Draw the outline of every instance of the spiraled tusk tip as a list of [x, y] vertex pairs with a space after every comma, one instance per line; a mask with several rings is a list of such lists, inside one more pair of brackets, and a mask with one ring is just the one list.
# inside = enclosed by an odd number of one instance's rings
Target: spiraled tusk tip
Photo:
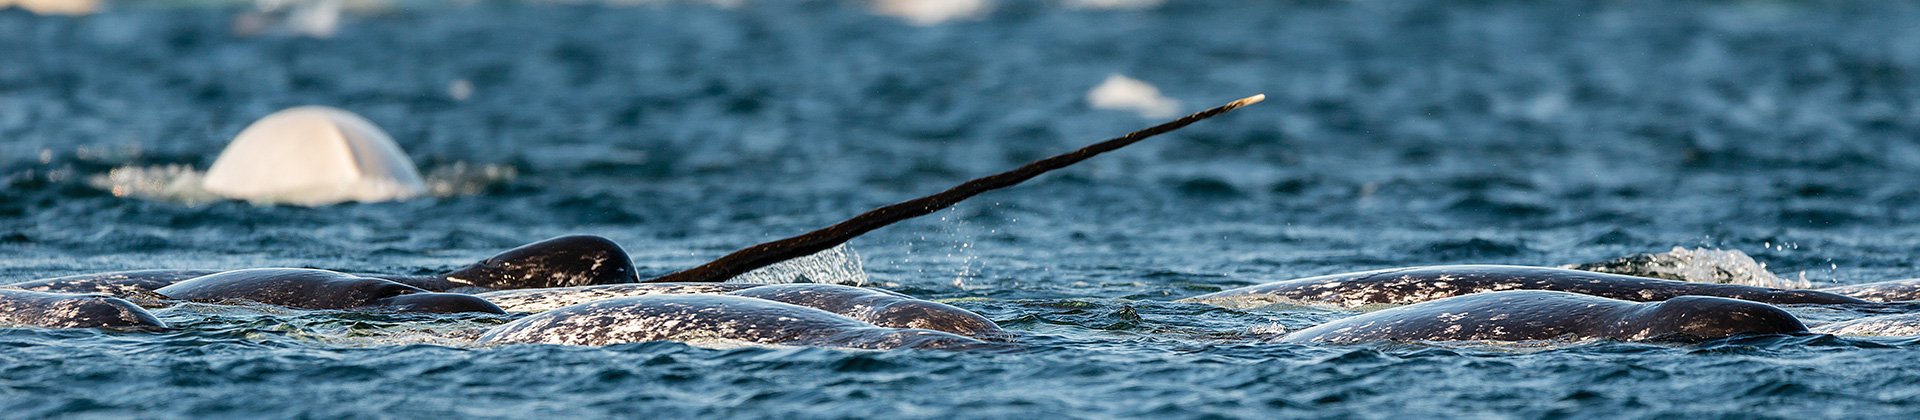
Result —
[[1230, 107], [1236, 108], [1254, 104], [1263, 101], [1267, 96], [1263, 94], [1256, 94], [1256, 95], [1241, 99], [1233, 102], [1228, 105]]

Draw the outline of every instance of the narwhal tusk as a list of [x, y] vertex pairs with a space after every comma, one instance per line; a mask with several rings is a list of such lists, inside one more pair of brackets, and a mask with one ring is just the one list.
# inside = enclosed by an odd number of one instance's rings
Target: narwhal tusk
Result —
[[1016, 185], [1047, 172], [1069, 166], [1097, 155], [1118, 149], [1263, 100], [1264, 94], [1245, 98], [1152, 127], [1107, 140], [1067, 153], [1035, 161], [1012, 170], [971, 180], [942, 192], [874, 209], [836, 224], [801, 235], [759, 244], [739, 250], [700, 266], [664, 275], [644, 282], [720, 282], [749, 271], [791, 259], [813, 254], [842, 244], [866, 233], [894, 223], [932, 213], [984, 192]]

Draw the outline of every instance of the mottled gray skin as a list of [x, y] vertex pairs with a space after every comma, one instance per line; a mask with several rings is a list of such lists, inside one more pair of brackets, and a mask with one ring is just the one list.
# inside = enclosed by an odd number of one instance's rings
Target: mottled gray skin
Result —
[[1823, 292], [1838, 294], [1875, 302], [1891, 302], [1920, 300], [1920, 279], [1906, 279], [1851, 285], [1831, 287], [1816, 289]]
[[723, 294], [764, 299], [823, 310], [882, 327], [927, 329], [948, 332], [984, 340], [1005, 341], [1012, 336], [985, 317], [953, 306], [914, 298], [883, 290], [828, 284], [777, 284], [773, 285], [726, 283], [640, 283], [634, 284], [606, 285], [488, 292], [475, 295], [488, 300], [510, 312], [540, 312], [573, 305], [615, 298], [656, 295]]
[[1823, 325], [1812, 328], [1813, 332], [1826, 334], [1854, 336], [1920, 336], [1920, 314], [1912, 313], [1868, 317]]
[[722, 294], [765, 285], [738, 283], [634, 283], [630, 284], [596, 285], [538, 289], [507, 290], [478, 293], [474, 295], [492, 302], [506, 311], [525, 313], [542, 312], [573, 305], [608, 299], [654, 295], [705, 294]]
[[[499, 290], [560, 287], [587, 285], [635, 283], [637, 278], [629, 256], [621, 247], [606, 238], [589, 235], [568, 235], [523, 245], [445, 274], [437, 275], [355, 274], [359, 276], [390, 280], [430, 291], [456, 291], [466, 293]], [[75, 293], [101, 293], [135, 300], [152, 298], [154, 291], [188, 279], [219, 273], [227, 270], [137, 270], [86, 274], [14, 283], [2, 287], [26, 290]]]
[[1699, 341], [1739, 335], [1805, 333], [1808, 329], [1794, 316], [1778, 307], [1756, 302], [1708, 296], [1682, 296], [1655, 303], [1641, 303], [1556, 291], [1501, 291], [1455, 297], [1368, 313], [1331, 322], [1289, 334], [1281, 341], [1303, 343], [1352, 343], [1386, 341], [1518, 341], [1564, 339], [1607, 339], [1627, 341]]
[[756, 298], [815, 308], [883, 327], [896, 328], [915, 328], [948, 332], [983, 340], [998, 341], [1010, 340], [1012, 335], [987, 318], [969, 311], [941, 303], [918, 299], [889, 291], [832, 284], [776, 284], [745, 289], [728, 293], [728, 295]]
[[46, 292], [67, 293], [96, 293], [138, 301], [152, 301], [164, 298], [153, 291], [181, 281], [220, 272], [220, 270], [138, 270], [128, 271], [84, 274], [30, 281], [0, 286], [5, 288]]
[[20, 290], [0, 290], [0, 324], [44, 328], [164, 329], [166, 325], [148, 312], [128, 301], [110, 296], [40, 292]]
[[673, 341], [706, 346], [763, 345], [814, 346], [865, 349], [922, 348], [962, 348], [984, 346], [986, 342], [939, 331], [879, 327], [843, 316], [812, 308], [760, 299], [723, 295], [652, 295], [604, 300], [561, 308], [534, 315], [492, 328], [477, 340], [482, 345], [527, 344], [553, 344], [590, 346], [659, 341]]
[[1276, 282], [1213, 293], [1185, 299], [1189, 301], [1211, 302], [1262, 301], [1357, 308], [1372, 305], [1404, 305], [1484, 292], [1514, 290], [1560, 291], [1616, 299], [1642, 302], [1667, 300], [1682, 296], [1714, 296], [1777, 304], [1851, 304], [1870, 303], [1856, 298], [1818, 291], [1777, 289], [1729, 284], [1694, 283], [1545, 267], [1482, 265], [1459, 265], [1403, 268], [1331, 275]]
[[304, 309], [345, 309], [443, 313], [474, 312], [505, 313], [496, 306], [482, 299], [469, 295], [449, 293], [434, 293], [415, 287], [391, 281], [323, 270], [284, 268], [264, 268], [223, 272], [180, 282], [157, 290], [160, 294], [172, 299], [214, 303], [246, 301]]

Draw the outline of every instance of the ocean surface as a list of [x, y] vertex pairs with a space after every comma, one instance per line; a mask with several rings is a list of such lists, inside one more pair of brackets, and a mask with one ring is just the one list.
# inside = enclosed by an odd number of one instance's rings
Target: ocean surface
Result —
[[[470, 347], [446, 333], [504, 323], [508, 317], [362, 314], [188, 304], [155, 312], [178, 329], [158, 334], [0, 328], [0, 417], [655, 417], [890, 418], [1515, 417], [1910, 417], [1920, 414], [1920, 342], [1912, 338], [1748, 337], [1690, 345], [1618, 343], [1404, 343], [1340, 346], [1276, 344], [1272, 338], [1355, 312], [1289, 307], [1232, 309], [1175, 300], [1227, 288], [1330, 273], [1438, 263], [1572, 264], [1682, 247], [1744, 252], [1782, 277], [1825, 285], [1920, 277], [1920, 4], [1906, 2], [1402, 1], [1180, 1], [1114, 6], [1085, 1], [1005, 1], [961, 19], [933, 22], [888, 17], [862, 1], [600, 3], [426, 2], [347, 7], [324, 37], [242, 3], [116, 2], [97, 14], [67, 18], [0, 9], [0, 281], [147, 268], [316, 267], [360, 272], [435, 273], [521, 244], [572, 232], [608, 236], [626, 247], [643, 274], [661, 274], [1161, 121], [1142, 112], [1092, 107], [1087, 94], [1114, 73], [1149, 84], [1187, 113], [1260, 92], [1263, 103], [853, 241], [871, 284], [980, 312], [1019, 334], [1018, 350], [873, 352], [809, 348], [703, 349], [680, 344]], [[392, 134], [434, 183], [434, 196], [403, 202], [306, 207], [199, 199], [167, 192], [173, 176], [203, 170], [244, 125], [278, 109], [314, 103], [359, 112]], [[1791, 307], [1813, 325], [1867, 314], [1842, 309]]]

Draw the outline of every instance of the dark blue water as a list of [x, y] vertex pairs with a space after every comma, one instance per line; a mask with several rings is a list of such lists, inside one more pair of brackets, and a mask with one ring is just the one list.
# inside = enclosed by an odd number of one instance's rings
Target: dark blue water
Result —
[[[156, 312], [179, 330], [160, 334], [0, 329], [0, 404], [6, 416], [399, 416], [1108, 417], [1447, 416], [1451, 417], [1914, 416], [1920, 405], [1920, 341], [1890, 338], [1748, 338], [1685, 347], [1618, 343], [1311, 346], [1265, 343], [1279, 333], [1352, 314], [1304, 309], [1227, 310], [1173, 299], [1261, 282], [1364, 269], [1443, 263], [1566, 264], [1685, 246], [1746, 251], [1778, 272], [1825, 284], [1920, 276], [1920, 185], [1920, 7], [1901, 2], [1189, 2], [1139, 9], [1101, 10], [1005, 1], [983, 17], [920, 27], [869, 12], [860, 2], [755, 2], [732, 8], [693, 4], [629, 7], [504, 3], [416, 5], [347, 15], [333, 38], [234, 35], [236, 8], [134, 3], [76, 19], [0, 10], [0, 281], [122, 269], [305, 266], [369, 272], [427, 273], [453, 268], [508, 247], [569, 232], [605, 235], [626, 246], [644, 273], [669, 273], [755, 242], [795, 234], [871, 208], [1157, 122], [1129, 112], [1090, 108], [1085, 94], [1114, 72], [1149, 82], [1191, 111], [1263, 91], [1268, 102], [853, 242], [877, 284], [981, 312], [1021, 334], [1022, 350], [985, 352], [702, 349], [668, 342], [595, 348], [535, 346], [472, 349], [443, 333], [506, 320], [339, 314], [191, 305]], [[119, 168], [185, 165], [201, 168], [250, 120], [304, 103], [349, 108], [387, 129], [427, 172], [477, 164], [511, 169], [516, 175], [468, 193], [404, 202], [310, 208], [121, 198], [89, 181]], [[1814, 322], [1859, 315], [1822, 308], [1791, 308]], [[464, 101], [448, 92], [458, 80], [473, 87]]]

